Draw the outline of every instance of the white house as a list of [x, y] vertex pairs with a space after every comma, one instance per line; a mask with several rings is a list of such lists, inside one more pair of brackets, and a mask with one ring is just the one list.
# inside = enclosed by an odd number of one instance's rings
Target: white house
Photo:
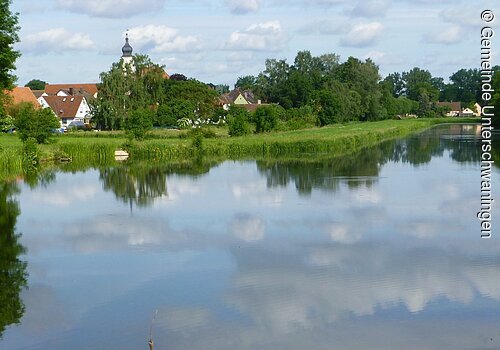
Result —
[[39, 100], [42, 107], [50, 107], [54, 113], [59, 119], [62, 127], [66, 127], [73, 121], [80, 121], [89, 124], [90, 120], [90, 108], [85, 96], [56, 96], [41, 96]]

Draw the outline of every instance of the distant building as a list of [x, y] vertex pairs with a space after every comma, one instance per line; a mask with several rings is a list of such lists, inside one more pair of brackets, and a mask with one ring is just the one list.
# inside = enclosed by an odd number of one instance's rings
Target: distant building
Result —
[[243, 90], [243, 91], [237, 88], [226, 94], [221, 95], [220, 99], [220, 103], [225, 110], [228, 110], [231, 105], [237, 105], [242, 107], [250, 111], [254, 111], [256, 109], [261, 105], [262, 105], [261, 100], [256, 99], [253, 93], [249, 90]]
[[53, 95], [51, 96], [42, 96], [41, 99], [42, 103], [41, 104], [43, 108], [50, 107], [54, 113], [59, 119], [62, 127], [65, 128], [73, 121], [80, 121], [86, 124], [90, 124], [90, 108], [85, 96], [63, 96]]
[[135, 69], [133, 59], [133, 54], [132, 56], [133, 48], [130, 46], [129, 41], [128, 34], [127, 32], [125, 40], [125, 44], [122, 48], [122, 54], [121, 59], [123, 60], [123, 64], [124, 68], [128, 65], [129, 65], [133, 72]]
[[70, 84], [46, 84], [44, 92], [41, 96], [76, 96], [97, 97], [98, 89], [97, 84], [93, 83], [72, 83]]
[[461, 111], [460, 116], [465, 117], [472, 117], [476, 116], [476, 113], [472, 110], [470, 108], [466, 108]]
[[480, 105], [477, 103], [475, 103], [474, 107], [475, 111], [475, 115], [479, 117], [482, 115], [482, 109], [481, 105]]
[[451, 110], [445, 114], [446, 116], [450, 117], [459, 116], [462, 111], [461, 104], [461, 102], [438, 102], [435, 104], [439, 107], [447, 107]]
[[40, 104], [30, 88], [28, 87], [16, 87], [10, 91], [6, 91], [7, 96], [8, 96], [12, 99], [8, 103], [12, 105], [15, 105], [21, 103], [30, 103], [37, 108], [39, 108]]

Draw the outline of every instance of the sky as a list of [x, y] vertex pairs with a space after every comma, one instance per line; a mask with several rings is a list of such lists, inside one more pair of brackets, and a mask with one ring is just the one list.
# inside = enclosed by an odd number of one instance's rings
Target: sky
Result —
[[[245, 75], [255, 75], [264, 70], [266, 58], [286, 59], [291, 64], [298, 51], [309, 50], [314, 56], [332, 52], [339, 55], [342, 62], [351, 56], [363, 59], [370, 58], [379, 65], [382, 78], [390, 73], [408, 71], [414, 67], [419, 67], [445, 79], [461, 68], [479, 68], [481, 27], [488, 25], [496, 30], [499, 18], [488, 24], [481, 22], [481, 11], [491, 9], [500, 19], [500, 0], [471, 1], [463, 0], [189, 0], [13, 0], [12, 10], [19, 13], [20, 41], [15, 47], [23, 54], [17, 62], [18, 85], [23, 85], [33, 78], [52, 83], [84, 83], [99, 82], [99, 74], [110, 69], [112, 63], [119, 61], [127, 30], [135, 53], [147, 54], [154, 62], [164, 65], [168, 74], [179, 73], [209, 83], [234, 85], [238, 77]], [[493, 64], [500, 64], [495, 49], [500, 41], [500, 30], [493, 40]]]

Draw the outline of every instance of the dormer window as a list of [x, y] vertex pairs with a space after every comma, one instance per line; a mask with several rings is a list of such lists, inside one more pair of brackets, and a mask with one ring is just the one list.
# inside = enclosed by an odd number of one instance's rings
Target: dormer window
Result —
[[74, 97], [72, 97], [70, 101], [73, 102], [74, 102]]
[[64, 97], [62, 101], [65, 102], [66, 102], [66, 97]]

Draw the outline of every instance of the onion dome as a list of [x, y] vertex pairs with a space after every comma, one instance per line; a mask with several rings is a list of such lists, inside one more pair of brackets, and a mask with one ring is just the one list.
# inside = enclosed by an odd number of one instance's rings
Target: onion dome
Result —
[[127, 33], [125, 41], [126, 40], [125, 44], [122, 48], [122, 57], [132, 57], [132, 52], [133, 50], [129, 43], [128, 35]]

